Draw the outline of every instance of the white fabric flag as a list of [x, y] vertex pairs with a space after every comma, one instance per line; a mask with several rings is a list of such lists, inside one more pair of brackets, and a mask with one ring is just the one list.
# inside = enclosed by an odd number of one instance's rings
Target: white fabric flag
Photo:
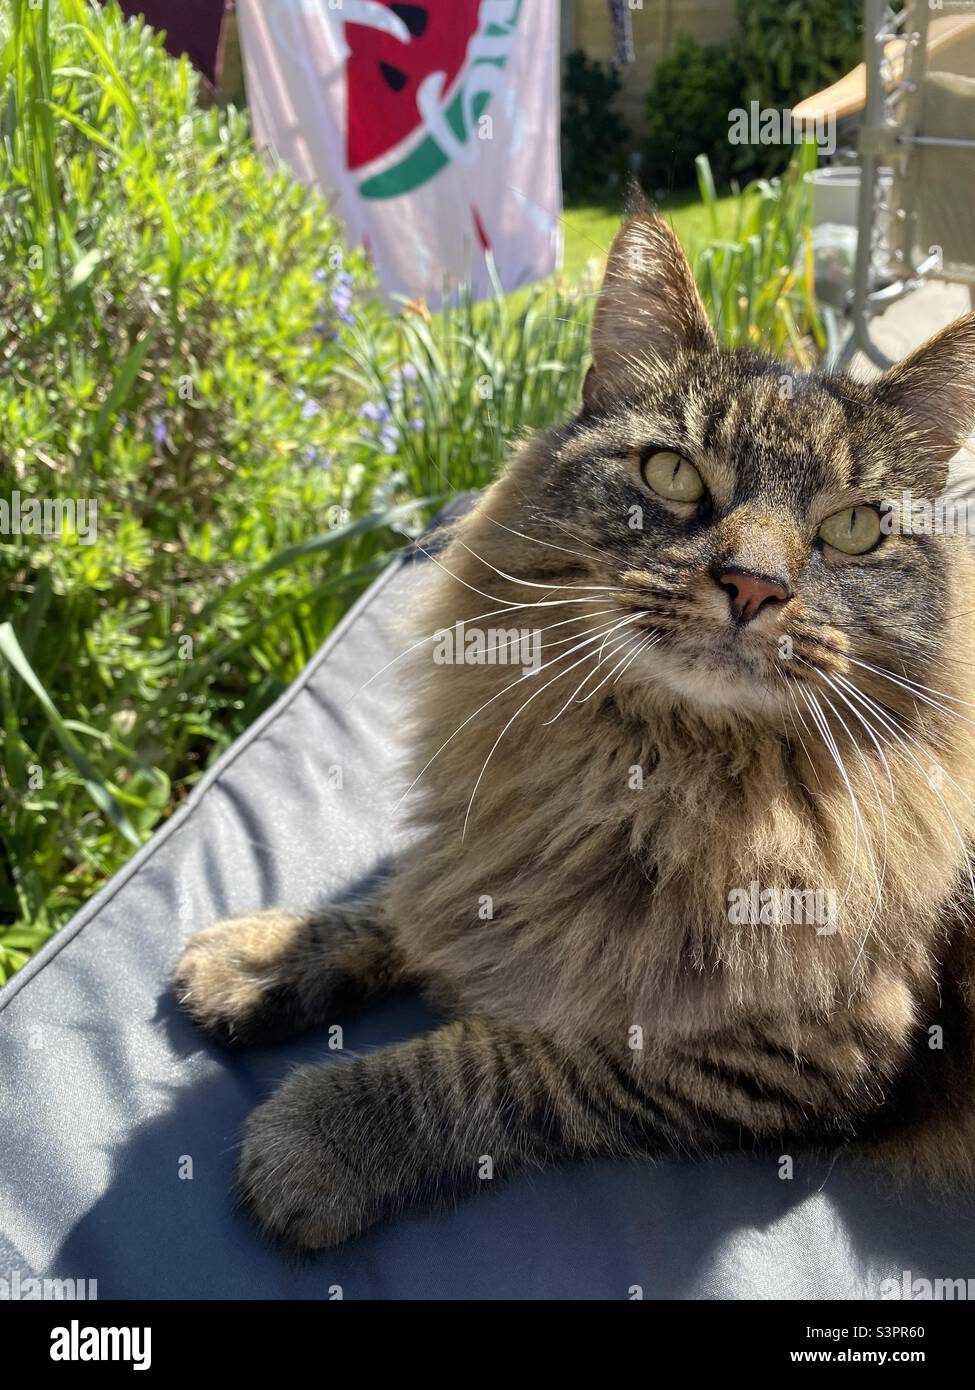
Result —
[[469, 281], [479, 299], [490, 292], [489, 249], [506, 292], [552, 272], [560, 261], [559, 42], [557, 0], [427, 0], [423, 3], [388, 3], [384, 0], [239, 0], [237, 5], [249, 100], [257, 143], [271, 146], [302, 180], [317, 185], [329, 196], [352, 241], [365, 246], [375, 262], [381, 287], [440, 307], [444, 286]]

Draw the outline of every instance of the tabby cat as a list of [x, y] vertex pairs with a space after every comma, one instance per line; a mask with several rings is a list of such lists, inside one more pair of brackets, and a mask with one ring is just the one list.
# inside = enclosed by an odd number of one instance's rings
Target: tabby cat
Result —
[[[213, 925], [190, 941], [175, 974], [180, 1003], [211, 1037], [228, 1044], [262, 1044], [334, 1021], [348, 1006], [402, 987], [420, 987], [453, 1019], [424, 1036], [359, 1057], [299, 1068], [247, 1122], [239, 1175], [243, 1199], [266, 1230], [300, 1247], [329, 1247], [412, 1205], [450, 1202], [478, 1188], [487, 1157], [497, 1178], [572, 1158], [846, 1146], [854, 1139], [910, 1176], [955, 1184], [975, 1176], [975, 951], [972, 919], [975, 755], [968, 687], [975, 664], [975, 573], [967, 538], [891, 527], [884, 500], [941, 496], [950, 459], [975, 426], [975, 314], [959, 320], [873, 384], [797, 371], [758, 353], [719, 345], [675, 236], [650, 209], [637, 208], [614, 241], [594, 316], [591, 363], [578, 416], [526, 443], [431, 563], [412, 675], [415, 845], [366, 899], [301, 918], [276, 910]], [[493, 661], [432, 661], [437, 634], [455, 627], [530, 631], [542, 668]]]

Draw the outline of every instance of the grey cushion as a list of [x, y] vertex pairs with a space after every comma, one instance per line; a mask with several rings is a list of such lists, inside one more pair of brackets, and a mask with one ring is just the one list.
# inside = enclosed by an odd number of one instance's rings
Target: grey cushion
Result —
[[[883, 1279], [975, 1275], [975, 1221], [919, 1198], [896, 1201], [862, 1176], [795, 1155], [795, 1174], [783, 1181], [776, 1162], [745, 1156], [719, 1163], [606, 1164], [549, 1171], [484, 1192], [447, 1213], [408, 1215], [341, 1248], [298, 1263], [267, 1244], [232, 1201], [236, 1146], [244, 1117], [299, 1060], [335, 1058], [322, 1037], [234, 1056], [212, 1048], [177, 1010], [167, 982], [183, 941], [213, 919], [265, 906], [305, 909], [369, 875], [395, 847], [397, 689], [387, 675], [358, 690], [398, 649], [390, 622], [411, 599], [422, 558], [404, 557], [372, 587], [289, 691], [217, 764], [182, 808], [109, 884], [0, 994], [0, 1273], [96, 1279], [100, 1298], [326, 1298], [340, 1285], [344, 1298], [598, 1298], [757, 1299], [878, 1297]], [[418, 1000], [402, 999], [374, 1007], [346, 1025], [345, 1046], [354, 1053], [413, 1035], [435, 1022]], [[327, 773], [337, 764], [343, 769], [341, 789]]]

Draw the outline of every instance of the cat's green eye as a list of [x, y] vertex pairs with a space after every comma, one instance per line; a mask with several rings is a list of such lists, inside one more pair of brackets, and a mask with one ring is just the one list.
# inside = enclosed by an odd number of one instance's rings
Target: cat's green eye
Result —
[[698, 471], [690, 462], [673, 451], [663, 450], [652, 454], [643, 461], [642, 472], [644, 480], [651, 489], [664, 499], [678, 502], [691, 503], [698, 501], [704, 493], [704, 484]]
[[819, 535], [828, 544], [840, 552], [848, 554], [862, 554], [872, 549], [879, 539], [881, 532], [881, 519], [877, 510], [867, 505], [846, 509], [827, 518], [819, 527]]

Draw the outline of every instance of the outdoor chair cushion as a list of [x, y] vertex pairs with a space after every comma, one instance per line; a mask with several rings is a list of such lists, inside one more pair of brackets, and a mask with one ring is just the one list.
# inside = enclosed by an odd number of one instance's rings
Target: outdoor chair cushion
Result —
[[[267, 1242], [232, 1201], [237, 1147], [244, 1118], [299, 1061], [336, 1059], [323, 1036], [234, 1056], [210, 1045], [177, 1008], [168, 983], [182, 943], [214, 919], [273, 905], [305, 910], [368, 874], [393, 851], [400, 691], [388, 675], [357, 691], [398, 649], [391, 623], [411, 601], [425, 559], [413, 553], [395, 562], [364, 596], [287, 693], [223, 756], [165, 827], [0, 993], [0, 1276], [96, 1279], [99, 1298], [420, 1299], [810, 1299], [882, 1297], [882, 1281], [975, 1275], [975, 1222], [920, 1196], [896, 1199], [862, 1172], [794, 1155], [794, 1177], [782, 1178], [777, 1161], [744, 1155], [720, 1162], [611, 1163], [564, 1167], [493, 1186], [449, 1211], [408, 1214], [337, 1249], [298, 1262]], [[403, 998], [374, 1006], [345, 1024], [345, 1048], [359, 1053], [415, 1034], [435, 1021], [418, 1000]]]

